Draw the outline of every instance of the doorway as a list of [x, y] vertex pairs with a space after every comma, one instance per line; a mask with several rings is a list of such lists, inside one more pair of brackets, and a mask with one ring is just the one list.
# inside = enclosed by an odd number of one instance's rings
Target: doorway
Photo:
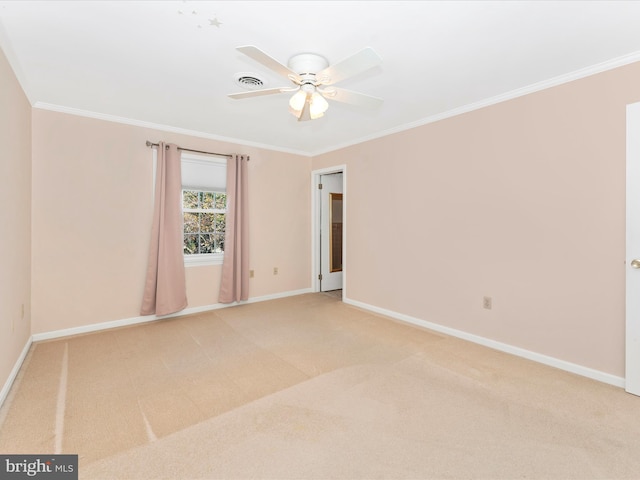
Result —
[[626, 322], [625, 387], [626, 391], [636, 395], [640, 395], [640, 103], [627, 105], [627, 143], [626, 188], [626, 260], [625, 264], [626, 286]]
[[346, 171], [345, 166], [339, 166], [312, 172], [312, 179], [313, 199], [312, 203], [313, 211], [312, 253], [313, 263], [312, 273], [313, 277], [313, 290], [319, 292], [331, 292], [335, 295], [340, 294], [341, 299], [345, 295], [346, 259], [345, 251], [346, 239]]

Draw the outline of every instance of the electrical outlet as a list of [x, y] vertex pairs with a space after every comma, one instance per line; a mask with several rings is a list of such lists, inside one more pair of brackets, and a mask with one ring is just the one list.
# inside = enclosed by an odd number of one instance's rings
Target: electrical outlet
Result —
[[278, 275], [278, 267], [274, 267], [273, 272], [274, 275]]
[[249, 273], [249, 278], [254, 278], [254, 270], [250, 270]]
[[492, 298], [487, 296], [484, 296], [483, 299], [483, 308], [486, 309], [492, 309]]

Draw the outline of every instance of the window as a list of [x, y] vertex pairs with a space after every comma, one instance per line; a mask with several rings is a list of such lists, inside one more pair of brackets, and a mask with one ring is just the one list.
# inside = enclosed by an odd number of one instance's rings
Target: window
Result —
[[186, 265], [201, 264], [221, 264], [223, 259], [225, 233], [227, 200], [226, 191], [226, 160], [221, 160], [215, 157], [199, 155], [183, 152], [181, 158], [182, 185], [183, 235], [183, 250]]
[[220, 254], [224, 252], [225, 221], [226, 209], [226, 194], [218, 192], [182, 190], [184, 225], [184, 255]]

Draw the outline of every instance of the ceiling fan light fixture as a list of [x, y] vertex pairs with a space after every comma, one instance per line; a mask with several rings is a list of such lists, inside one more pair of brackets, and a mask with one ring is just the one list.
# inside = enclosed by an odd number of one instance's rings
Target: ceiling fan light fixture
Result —
[[298, 112], [298, 115], [302, 111], [307, 97], [307, 93], [300, 89], [290, 98], [289, 105], [293, 113], [294, 112]]
[[328, 108], [329, 106], [328, 102], [324, 99], [322, 95], [315, 91], [311, 96], [310, 103], [310, 115], [311, 119], [316, 119], [322, 117]]
[[300, 88], [289, 100], [289, 109], [290, 113], [300, 119], [302, 112], [305, 108], [305, 104], [308, 104], [308, 114], [311, 119], [316, 119], [322, 117], [330, 105], [317, 90], [313, 84], [309, 83], [304, 83]]

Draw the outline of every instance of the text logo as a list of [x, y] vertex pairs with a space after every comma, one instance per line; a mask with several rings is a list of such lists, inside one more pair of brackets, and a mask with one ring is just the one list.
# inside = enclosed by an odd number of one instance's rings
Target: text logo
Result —
[[78, 480], [78, 455], [0, 455], [0, 480], [36, 479], [43, 480]]

